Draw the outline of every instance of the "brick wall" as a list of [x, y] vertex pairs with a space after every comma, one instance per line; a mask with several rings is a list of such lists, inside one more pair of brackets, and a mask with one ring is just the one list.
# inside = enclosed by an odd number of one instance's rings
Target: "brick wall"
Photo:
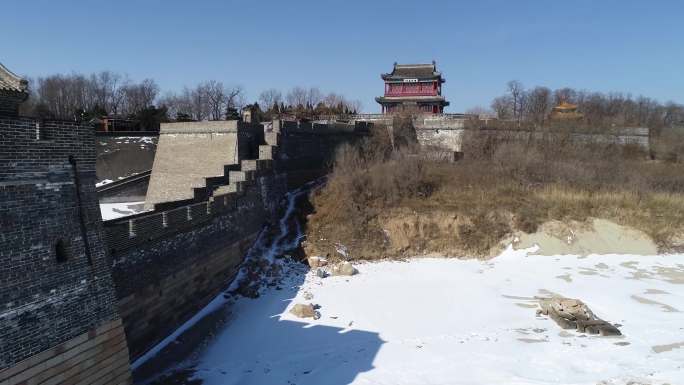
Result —
[[0, 371], [0, 378], [24, 361], [111, 322], [119, 320], [109, 263], [106, 257], [99, 209], [95, 188], [95, 161], [94, 134], [91, 128], [70, 122], [52, 121], [39, 122], [24, 118], [0, 118], [0, 239]]
[[361, 121], [351, 124], [338, 123], [320, 124], [289, 121], [275, 122], [273, 128], [281, 136], [274, 162], [276, 172], [287, 175], [289, 188], [295, 188], [307, 182], [324, 175], [330, 171], [337, 148], [344, 143], [351, 144], [367, 135], [369, 128], [369, 124]]
[[27, 95], [24, 93], [17, 92], [6, 90], [0, 90], [0, 116], [11, 116], [15, 117], [18, 113], [19, 105], [26, 99]]
[[125, 336], [121, 321], [118, 319], [101, 325], [51, 348], [26, 359], [6, 370], [0, 372], [0, 383], [28, 385], [41, 384], [98, 385], [123, 385], [131, 383], [128, 352]]
[[229, 284], [244, 256], [264, 224], [272, 215], [272, 211], [285, 192], [284, 179], [272, 174], [264, 173], [248, 181], [242, 182], [239, 191], [214, 197], [211, 201], [189, 205], [161, 212], [138, 216], [132, 219], [106, 222], [106, 228], [108, 243], [111, 251], [114, 282], [132, 358], [136, 358], [170, 333], [193, 315]]

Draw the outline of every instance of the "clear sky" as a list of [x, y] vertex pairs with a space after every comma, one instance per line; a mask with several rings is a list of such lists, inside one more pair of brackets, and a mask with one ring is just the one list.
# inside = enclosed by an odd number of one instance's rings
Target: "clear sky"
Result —
[[250, 102], [265, 88], [286, 89], [296, 85], [320, 87], [322, 91], [336, 91], [352, 99], [359, 99], [368, 113], [380, 110], [373, 98], [384, 92], [380, 74], [391, 70], [393, 62], [407, 63], [436, 61], [447, 81], [442, 92], [451, 102], [448, 112], [461, 112], [473, 106], [488, 106], [492, 98], [502, 93], [508, 80], [517, 79], [527, 86], [540, 85], [556, 88], [565, 86], [598, 91], [620, 91], [654, 97], [659, 100], [684, 102], [684, 1], [630, 0], [556, 1], [529, 0], [429, 1], [321, 0], [227, 1], [113, 0], [103, 1], [5, 0], [0, 23], [0, 62], [19, 74], [32, 77], [55, 73], [93, 72], [105, 69], [128, 74], [134, 81], [153, 77], [164, 90], [175, 90], [210, 78], [245, 87]]

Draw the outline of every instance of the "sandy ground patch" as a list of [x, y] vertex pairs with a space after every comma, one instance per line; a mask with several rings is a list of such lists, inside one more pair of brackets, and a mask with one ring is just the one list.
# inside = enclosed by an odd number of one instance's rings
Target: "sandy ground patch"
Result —
[[525, 249], [535, 245], [539, 246], [538, 254], [545, 255], [555, 255], [566, 254], [577, 255], [600, 254], [613, 254], [654, 255], [658, 253], [657, 246], [650, 237], [643, 232], [602, 219], [592, 219], [586, 223], [572, 221], [568, 223], [553, 221], [543, 224], [536, 233], [530, 234], [519, 232], [514, 236], [518, 238], [515, 247], [519, 249]]

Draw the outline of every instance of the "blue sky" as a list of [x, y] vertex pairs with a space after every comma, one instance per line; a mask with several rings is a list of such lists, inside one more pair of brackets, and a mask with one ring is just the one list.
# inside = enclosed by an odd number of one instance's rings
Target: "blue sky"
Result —
[[0, 61], [17, 73], [30, 77], [74, 71], [88, 73], [107, 69], [128, 74], [134, 81], [153, 77], [164, 90], [175, 90], [210, 78], [245, 87], [250, 102], [265, 88], [286, 89], [296, 85], [320, 87], [322, 91], [335, 91], [362, 102], [365, 112], [379, 111], [373, 98], [384, 91], [379, 73], [391, 71], [392, 62], [436, 62], [446, 78], [443, 92], [450, 102], [449, 112], [460, 112], [477, 105], [488, 106], [492, 98], [502, 93], [508, 80], [517, 79], [527, 86], [544, 85], [553, 88], [566, 86], [599, 91], [620, 91], [650, 96], [662, 101], [684, 101], [684, 1], [543, 1], [539, 0], [457, 1], [325, 1], [200, 1], [125, 0], [95, 1], [5, 1], [0, 29]]

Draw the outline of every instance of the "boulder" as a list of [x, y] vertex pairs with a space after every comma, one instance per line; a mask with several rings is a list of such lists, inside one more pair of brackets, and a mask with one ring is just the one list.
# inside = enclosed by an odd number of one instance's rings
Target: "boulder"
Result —
[[357, 273], [358, 271], [353, 266], [350, 262], [343, 262], [333, 266], [331, 270], [331, 274], [334, 276], [351, 276]]
[[325, 278], [329, 275], [328, 274], [325, 270], [319, 268], [317, 269], [316, 270], [316, 276], [320, 278]]
[[599, 334], [603, 336], [618, 336], [622, 334], [616, 326], [597, 317], [589, 308], [585, 303], [578, 299], [566, 298], [558, 296], [549, 298], [541, 298], [539, 304], [540, 308], [537, 311], [537, 315], [547, 315], [559, 325], [562, 329], [574, 329], [580, 332], [592, 334]]
[[305, 304], [297, 303], [290, 309], [290, 313], [300, 318], [316, 318], [316, 311], [313, 304]]

